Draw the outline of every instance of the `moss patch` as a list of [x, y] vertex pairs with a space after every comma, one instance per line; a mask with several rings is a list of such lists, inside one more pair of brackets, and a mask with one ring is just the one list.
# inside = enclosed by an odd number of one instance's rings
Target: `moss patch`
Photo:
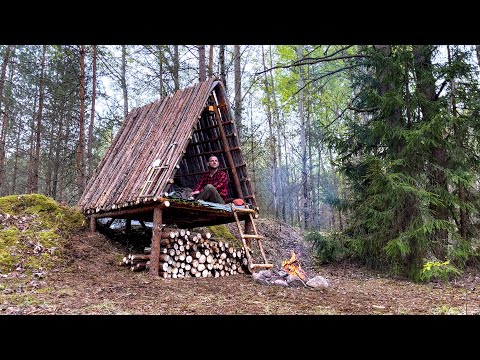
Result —
[[64, 245], [73, 231], [80, 229], [84, 221], [84, 216], [80, 211], [58, 203], [54, 199], [38, 194], [27, 194], [25, 195], [13, 195], [0, 198], [0, 272], [7, 273], [15, 270], [25, 272], [30, 274], [36, 271], [49, 269], [53, 267], [62, 253]]
[[208, 230], [211, 234], [214, 239], [218, 241], [221, 240], [230, 244], [235, 248], [239, 248], [243, 247], [243, 246], [242, 242], [233, 235], [227, 227], [223, 224], [219, 225], [209, 226], [207, 228]]

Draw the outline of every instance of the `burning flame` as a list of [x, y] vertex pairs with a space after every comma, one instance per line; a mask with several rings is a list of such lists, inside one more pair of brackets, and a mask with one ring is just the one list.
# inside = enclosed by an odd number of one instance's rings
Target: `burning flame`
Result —
[[288, 273], [293, 276], [296, 276], [303, 280], [305, 280], [306, 276], [307, 276], [306, 272], [302, 269], [301, 268], [300, 263], [294, 251], [292, 249], [292, 254], [290, 259], [282, 261], [282, 266], [285, 270]]

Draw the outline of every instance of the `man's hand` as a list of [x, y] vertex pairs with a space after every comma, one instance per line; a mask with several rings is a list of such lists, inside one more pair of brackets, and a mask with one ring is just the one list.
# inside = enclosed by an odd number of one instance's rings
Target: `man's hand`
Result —
[[192, 196], [196, 195], [200, 193], [200, 191], [194, 191], [189, 195]]

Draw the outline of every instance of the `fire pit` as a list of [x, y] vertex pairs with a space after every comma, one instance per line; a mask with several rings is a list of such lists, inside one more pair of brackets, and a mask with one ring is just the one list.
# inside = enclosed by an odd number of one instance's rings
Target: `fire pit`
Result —
[[321, 276], [309, 277], [306, 271], [301, 268], [300, 260], [292, 249], [292, 254], [289, 260], [282, 260], [281, 269], [277, 270], [274, 268], [266, 270], [261, 270], [253, 273], [252, 277], [254, 281], [264, 285], [277, 285], [287, 287], [305, 287], [315, 289], [327, 289], [330, 285], [329, 281]]

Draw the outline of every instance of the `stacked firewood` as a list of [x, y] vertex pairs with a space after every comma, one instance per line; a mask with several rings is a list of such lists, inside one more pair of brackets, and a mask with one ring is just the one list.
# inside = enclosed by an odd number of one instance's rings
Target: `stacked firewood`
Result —
[[[161, 247], [159, 261], [159, 276], [163, 278], [204, 277], [214, 277], [227, 276], [235, 274], [244, 273], [248, 263], [244, 248], [237, 249], [225, 242], [214, 240], [209, 232], [203, 233], [198, 232], [192, 233], [188, 230], [182, 229], [175, 229], [162, 232]], [[149, 270], [150, 266], [150, 247], [146, 247], [143, 254], [129, 254], [123, 258], [121, 265], [125, 266], [129, 266], [131, 271], [142, 271]]]

